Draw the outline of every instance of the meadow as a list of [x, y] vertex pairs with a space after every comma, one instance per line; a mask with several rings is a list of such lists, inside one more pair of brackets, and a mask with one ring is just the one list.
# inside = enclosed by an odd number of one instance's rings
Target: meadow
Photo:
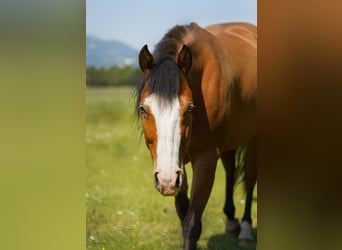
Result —
[[[174, 210], [174, 197], [163, 197], [154, 189], [152, 163], [149, 153], [139, 132], [139, 125], [134, 116], [134, 100], [133, 89], [126, 87], [117, 87], [113, 88], [87, 88], [87, 108], [86, 143], [87, 149], [86, 186], [86, 230], [87, 250], [124, 250], [128, 249], [151, 250], [173, 250], [182, 249], [182, 238], [180, 222]], [[225, 181], [224, 170], [219, 161], [214, 186], [209, 201], [202, 218], [203, 229], [197, 248], [203, 250], [226, 249], [235, 250], [239, 249], [236, 239], [225, 234], [225, 222], [226, 218], [222, 211], [224, 202], [225, 188]], [[237, 182], [234, 197], [238, 218], [242, 217], [245, 196], [242, 183]], [[257, 239], [257, 187], [252, 209], [253, 229], [254, 238]], [[191, 185], [191, 166], [187, 165], [188, 180]], [[256, 244], [244, 250], [256, 249]]]

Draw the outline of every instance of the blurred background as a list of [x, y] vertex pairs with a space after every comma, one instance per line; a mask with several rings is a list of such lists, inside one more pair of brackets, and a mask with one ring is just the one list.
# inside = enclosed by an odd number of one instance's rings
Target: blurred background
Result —
[[[2, 249], [71, 249], [97, 249], [152, 249], [160, 244], [159, 249], [178, 249], [181, 241], [180, 228], [172, 210], [174, 200], [161, 198], [154, 190], [150, 175], [151, 164], [147, 150], [137, 137], [136, 121], [132, 115], [131, 88], [122, 87], [110, 88], [85, 87], [86, 43], [86, 34], [107, 41], [121, 41], [137, 51], [146, 43], [152, 51], [154, 45], [167, 30], [175, 25], [194, 21], [203, 26], [220, 21], [245, 21], [256, 22], [256, 1], [154, 1], [113, 1], [114, 8], [108, 1], [64, 0], [37, 0], [31, 1], [5, 0], [0, 3], [1, 50], [0, 99], [0, 141], [1, 157], [0, 194], [2, 198], [0, 231]], [[258, 146], [258, 187], [261, 191], [258, 201], [262, 209], [257, 212], [262, 222], [258, 225], [258, 249], [338, 249], [342, 248], [339, 212], [342, 204], [338, 194], [341, 172], [341, 118], [341, 43], [341, 1], [285, 1], [258, 1], [258, 82], [258, 92], [262, 97], [258, 107], [258, 126], [264, 132]], [[215, 185], [204, 216], [203, 231], [200, 241], [200, 249], [237, 249], [223, 234], [222, 196], [216, 191], [221, 191], [220, 176], [222, 168], [218, 167]], [[109, 38], [96, 32], [104, 29]], [[121, 112], [113, 116], [113, 107]], [[96, 156], [96, 148], [101, 149], [102, 154]], [[125, 34], [131, 34], [131, 39], [123, 39]], [[243, 199], [236, 194], [237, 204]], [[112, 150], [104, 154], [108, 146]], [[116, 144], [110, 141], [117, 137]], [[92, 17], [92, 11], [99, 14]], [[84, 206], [87, 199], [87, 212]], [[128, 3], [125, 8], [119, 6]], [[131, 195], [135, 189], [137, 195]], [[97, 20], [103, 24], [96, 25]], [[104, 66], [93, 66], [97, 69]]]
[[199, 0], [181, 1], [177, 0], [168, 2], [155, 0], [144, 1], [132, 0], [122, 1], [98, 0], [86, 0], [86, 54], [87, 76], [87, 86], [105, 86], [134, 85], [141, 73], [137, 69], [138, 63], [137, 59], [139, 50], [147, 43], [151, 51], [165, 33], [174, 26], [187, 24], [194, 22], [203, 27], [214, 23], [242, 21], [257, 24], [257, 0], [251, 0], [240, 1], [234, 0], [217, 0], [209, 1]]

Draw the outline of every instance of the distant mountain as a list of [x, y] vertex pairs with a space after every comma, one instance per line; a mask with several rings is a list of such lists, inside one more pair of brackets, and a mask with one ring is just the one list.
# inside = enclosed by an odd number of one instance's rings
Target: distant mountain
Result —
[[98, 38], [91, 36], [86, 36], [86, 63], [87, 67], [89, 66], [93, 66], [98, 68], [101, 67], [109, 68], [115, 65], [120, 66], [124, 66], [128, 65], [137, 66], [138, 64], [137, 60], [138, 56], [138, 51], [131, 47], [121, 42], [113, 40], [111, 41], [102, 40]]

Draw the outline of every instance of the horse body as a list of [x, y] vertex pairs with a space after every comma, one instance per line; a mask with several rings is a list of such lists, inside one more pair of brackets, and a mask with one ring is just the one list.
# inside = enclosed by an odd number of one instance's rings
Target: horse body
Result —
[[[245, 212], [239, 238], [242, 242], [251, 240], [250, 226], [251, 222], [250, 210], [253, 190], [256, 180], [256, 91], [257, 85], [256, 74], [256, 26], [243, 23], [231, 23], [212, 25], [204, 29], [193, 23], [187, 26], [176, 26], [167, 33], [157, 45], [152, 57], [145, 45], [139, 55], [140, 66], [145, 75], [144, 82], [138, 87], [137, 108], [141, 110], [145, 139], [154, 161], [154, 171], [156, 188], [164, 195], [175, 195], [175, 205], [182, 224], [185, 249], [195, 249], [201, 232], [201, 217], [208, 200], [214, 180], [217, 162], [220, 157], [226, 170], [226, 199], [224, 211], [227, 216], [227, 231], [239, 231], [240, 227], [235, 217], [235, 209], [233, 201], [234, 171], [235, 167], [234, 156], [236, 147], [247, 144], [246, 178], [247, 194]], [[192, 166], [193, 176], [190, 199], [188, 197], [188, 187], [184, 165], [190, 161]], [[165, 92], [168, 88], [169, 95]]]
[[[193, 23], [194, 28], [193, 41], [187, 44], [191, 49], [194, 63], [190, 72], [190, 79], [196, 74], [198, 75], [188, 82], [193, 92], [193, 98], [198, 98], [194, 102], [196, 106], [196, 112], [194, 120], [199, 120], [202, 122], [193, 122], [193, 136], [191, 144], [195, 152], [199, 144], [196, 138], [201, 138], [206, 141], [202, 144], [207, 148], [207, 136], [203, 136], [203, 121], [207, 120], [209, 137], [214, 138], [213, 143], [220, 152], [235, 148], [241, 145], [246, 145], [251, 138], [256, 134], [256, 51], [256, 41], [253, 36], [252, 29], [246, 32], [255, 42], [240, 38], [241, 35], [237, 33], [241, 29], [245, 32], [245, 26], [250, 27], [248, 24], [223, 24], [210, 26], [204, 30]], [[197, 113], [203, 117], [196, 117]], [[217, 37], [211, 36], [208, 32], [209, 32]], [[253, 32], [257, 33], [255, 27]]]

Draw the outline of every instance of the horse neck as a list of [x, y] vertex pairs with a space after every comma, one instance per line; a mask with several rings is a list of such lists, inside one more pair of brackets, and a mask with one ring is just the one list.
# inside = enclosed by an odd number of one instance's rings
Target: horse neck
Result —
[[221, 55], [218, 55], [214, 48], [216, 43], [217, 43], [217, 39], [202, 28], [198, 27], [192, 33], [185, 42], [190, 48], [192, 53], [192, 66], [190, 72], [190, 78], [193, 78], [192, 84], [199, 84], [201, 80], [203, 73], [209, 66], [218, 68], [222, 66], [217, 62], [221, 61], [217, 58]]
[[[228, 94], [233, 82], [234, 76], [234, 69], [231, 61], [232, 59], [229, 54], [229, 50], [226, 48], [223, 49], [222, 45], [218, 39], [204, 29], [198, 29], [192, 34], [192, 39], [188, 46], [191, 48], [193, 59], [193, 64], [189, 76], [190, 79], [189, 84], [193, 93], [193, 97], [199, 105], [205, 107], [204, 102], [209, 106], [216, 106], [216, 104], [211, 105], [210, 102], [219, 102], [227, 106], [227, 99], [230, 103], [231, 98]], [[222, 111], [216, 110], [210, 110], [219, 114], [218, 118], [224, 115], [220, 113], [224, 111], [222, 107]], [[222, 49], [217, 49], [221, 47]]]
[[192, 66], [192, 71], [197, 72], [202, 72], [209, 62], [213, 63], [213, 62], [217, 61], [218, 55], [214, 48], [216, 46], [217, 48], [217, 38], [215, 37], [204, 29], [193, 23], [193, 29], [191, 33], [184, 39], [185, 44], [186, 44], [191, 48], [193, 60], [192, 61], [193, 65]]

